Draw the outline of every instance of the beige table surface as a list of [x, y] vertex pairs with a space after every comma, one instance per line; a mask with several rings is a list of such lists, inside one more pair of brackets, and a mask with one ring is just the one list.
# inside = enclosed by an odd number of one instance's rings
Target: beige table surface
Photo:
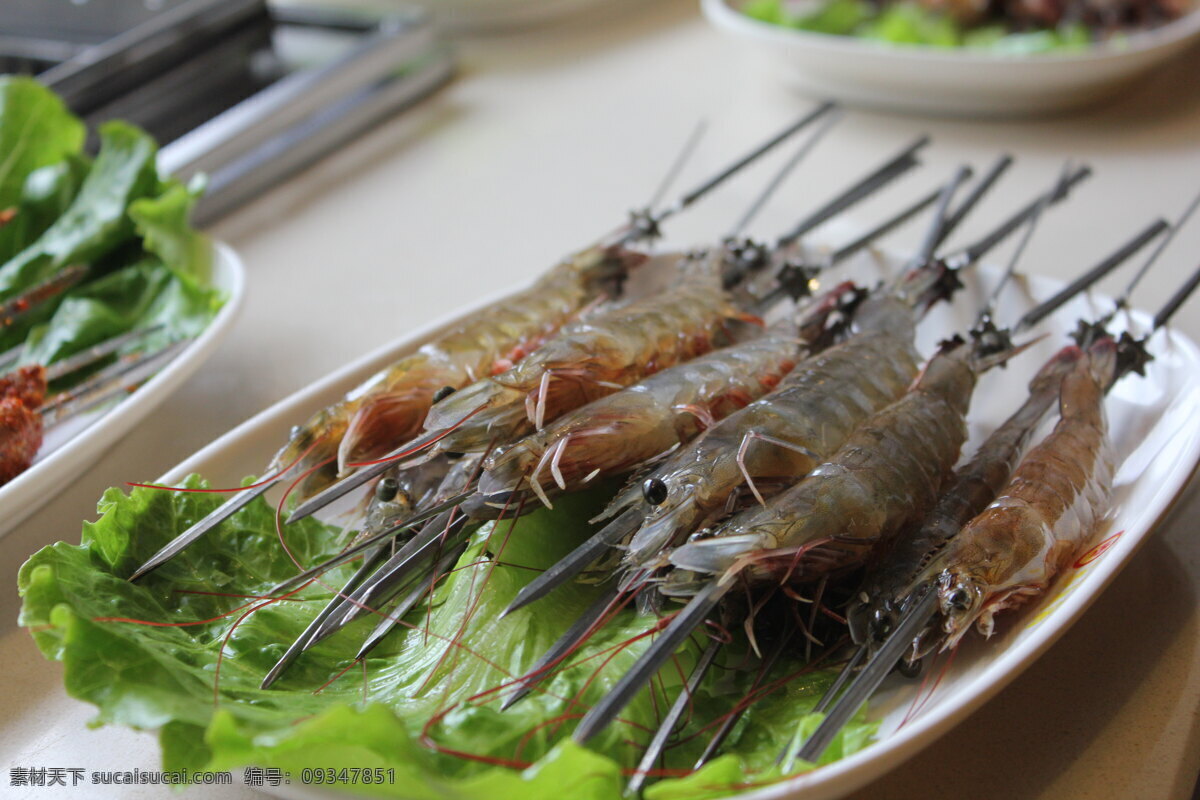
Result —
[[[739, 49], [706, 27], [690, 0], [611, 6], [533, 31], [464, 42], [460, 80], [422, 108], [384, 126], [219, 225], [216, 232], [239, 250], [249, 266], [249, 296], [242, 319], [211, 363], [101, 462], [63, 490], [57, 499], [0, 542], [3, 582], [13, 588], [17, 567], [31, 551], [58, 539], [75, 539], [105, 486], [155, 477], [225, 430], [367, 350], [476, 297], [527, 279], [534, 270], [617, 223], [629, 206], [644, 202], [699, 115], [711, 118], [711, 132], [688, 173], [695, 178], [795, 115], [807, 102], [743, 62]], [[983, 709], [916, 759], [853, 797], [1060, 800], [1190, 797], [1200, 763], [1200, 623], [1194, 598], [1200, 593], [1200, 495], [1194, 485], [1176, 512], [1092, 609], [1044, 658]], [[754, 227], [763, 234], [777, 231], [816, 201], [804, 189], [856, 174], [920, 130], [936, 135], [926, 170], [891, 197], [892, 205], [941, 179], [963, 158], [980, 166], [1004, 148], [1020, 157], [1010, 176], [964, 232], [978, 232], [1055, 175], [1067, 155], [1088, 160], [1098, 174], [1068, 205], [1047, 217], [1024, 260], [1029, 270], [1064, 277], [1096, 260], [1156, 214], [1175, 214], [1200, 186], [1200, 53], [1194, 52], [1110, 106], [1074, 117], [1003, 123], [923, 119], [852, 111]], [[64, 696], [59, 665], [45, 662], [15, 622], [19, 602], [12, 588], [0, 595], [0, 663], [7, 688], [0, 695], [0, 766], [156, 769], [159, 753], [154, 737], [121, 729], [87, 730], [91, 707]], [[680, 240], [698, 240], [730, 224], [765, 178], [761, 170], [721, 193], [671, 228]], [[0, 775], [0, 798], [172, 798], [182, 796], [163, 788], [15, 789]], [[1197, 264], [1199, 225], [1176, 246], [1138, 299], [1146, 307], [1162, 301], [1176, 276]], [[184, 799], [259, 797], [241, 785], [185, 791]], [[864, 226], [889, 207], [883, 202], [864, 205], [849, 221]], [[1178, 327], [1200, 338], [1200, 305], [1183, 313]]]

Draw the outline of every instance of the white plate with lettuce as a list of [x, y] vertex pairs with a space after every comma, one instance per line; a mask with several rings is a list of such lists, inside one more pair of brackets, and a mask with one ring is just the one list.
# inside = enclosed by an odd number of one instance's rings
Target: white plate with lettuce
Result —
[[1065, 111], [1094, 103], [1117, 93], [1200, 38], [1200, 12], [1193, 10], [1159, 27], [1115, 35], [1097, 42], [1079, 24], [1025, 33], [1007, 33], [993, 24], [963, 31], [946, 17], [920, 9], [915, 0], [901, 0], [878, 14], [867, 0], [703, 0], [704, 14], [715, 27], [742, 42], [766, 70], [816, 95], [872, 107], [956, 116], [1020, 116]]
[[[343, 547], [342, 529], [310, 518], [277, 531], [274, 505], [260, 499], [136, 584], [124, 579], [138, 563], [221, 502], [224, 495], [113, 488], [102, 497], [98, 522], [85, 524], [83, 544], [54, 544], [33, 555], [21, 570], [22, 620], [46, 656], [63, 662], [68, 693], [98, 706], [97, 722], [158, 731], [165, 769], [234, 769], [250, 764], [280, 769], [291, 782], [269, 790], [288, 798], [312, 797], [324, 785], [373, 797], [618, 800], [638, 750], [615, 725], [585, 750], [544, 724], [565, 711], [562, 699], [583, 691], [583, 702], [594, 702], [644, 649], [645, 638], [620, 651], [591, 684], [588, 658], [645, 630], [651, 621], [626, 612], [590, 641], [574, 663], [543, 685], [547, 689], [500, 714], [493, 700], [472, 698], [522, 673], [595, 597], [600, 587], [579, 582], [557, 589], [556, 603], [535, 605], [499, 619], [499, 613], [534, 575], [591, 533], [585, 521], [605, 497], [566, 496], [527, 517], [497, 546], [485, 525], [428, 606], [419, 606], [362, 666], [353, 663], [358, 644], [375, 621], [363, 619], [309, 651], [268, 691], [258, 688], [262, 678], [329, 596], [313, 586], [298, 598], [258, 607], [254, 600], [297, 571], [281, 541], [301, 563], [315, 563]], [[1148, 375], [1122, 380], [1107, 402], [1114, 440], [1121, 459], [1113, 520], [1094, 539], [1107, 543], [1060, 580], [1043, 600], [1010, 617], [993, 640], [965, 645], [932, 698], [907, 722], [920, 682], [891, 679], [878, 699], [836, 739], [817, 770], [792, 777], [777, 775], [774, 760], [784, 740], [813, 719], [806, 714], [831, 677], [825, 673], [786, 683], [786, 689], [749, 709], [720, 757], [689, 778], [664, 778], [647, 789], [646, 800], [724, 796], [746, 788], [758, 800], [821, 800], [845, 794], [903, 762], [959, 722], [1023, 671], [1077, 619], [1132, 556], [1185, 483], [1200, 455], [1200, 354], [1188, 339], [1166, 331], [1156, 336]], [[242, 424], [160, 478], [161, 483], [198, 485], [194, 472], [225, 488], [271, 457], [291, 427], [331, 403], [377, 370], [427, 341], [448, 319], [376, 351]], [[1063, 343], [1078, 316], [1093, 318], [1109, 308], [1104, 299], [1079, 298], [1042, 326], [1048, 337], [979, 387], [970, 420], [973, 446], [1012, 411], [1034, 369]], [[928, 353], [947, 331], [970, 327], [999, 272], [964, 276], [968, 288], [955, 304], [936, 308], [921, 328], [920, 347]], [[747, 691], [752, 672], [713, 671], [693, 695], [695, 727], [718, 716]], [[1007, 287], [996, 317], [1007, 321], [1062, 287], [1056, 280], [1021, 279]], [[650, 727], [657, 711], [645, 693], [623, 712], [622, 719]], [[669, 752], [669, 767], [690, 766], [705, 738], [697, 735]], [[865, 256], [849, 267], [859, 280], [877, 281], [884, 261]], [[468, 625], [461, 614], [486, 573], [490, 583]], [[679, 651], [679, 674], [686, 674], [699, 645]], [[676, 691], [680, 678], [670, 669], [662, 671], [666, 691]], [[327, 578], [331, 587], [347, 577], [350, 564]], [[775, 667], [785, 674], [798, 665], [784, 658]]]
[[[0, 229], [0, 302], [15, 297], [67, 266], [87, 265], [86, 279], [0, 333], [0, 350], [17, 349], [19, 364], [52, 365], [97, 344], [136, 330], [152, 329], [116, 354], [130, 358], [172, 347], [168, 357], [127, 379], [139, 388], [48, 426], [33, 464], [0, 488], [0, 535], [15, 526], [96, 461], [198, 369], [227, 332], [242, 302], [243, 268], [235, 253], [192, 230], [186, 218], [201, 186], [189, 186], [157, 174], [157, 146], [145, 132], [120, 122], [103, 124], [98, 132], [99, 148], [95, 157], [83, 153], [84, 127], [52, 93], [28, 79], [0, 78], [0, 208], [16, 210], [12, 222]], [[71, 389], [71, 382], [51, 389]], [[160, 367], [148, 381], [145, 373]]]

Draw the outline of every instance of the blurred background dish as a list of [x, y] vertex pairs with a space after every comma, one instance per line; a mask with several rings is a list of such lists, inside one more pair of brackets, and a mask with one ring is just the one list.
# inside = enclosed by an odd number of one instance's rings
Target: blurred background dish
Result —
[[[159, 360], [146, 366], [158, 372], [151, 377], [130, 375], [130, 395], [110, 399], [102, 404], [73, 416], [48, 431], [38, 457], [27, 470], [0, 488], [0, 506], [5, 512], [0, 518], [0, 538], [70, 485], [159, 406], [205, 363], [231, 329], [243, 303], [245, 278], [242, 261], [233, 249], [223, 244], [214, 243], [210, 285], [225, 298], [220, 310], [200, 335], [175, 352], [166, 364]], [[144, 380], [134, 392], [132, 385]]]
[[1074, 109], [1106, 98], [1186, 48], [1200, 36], [1200, 14], [1194, 11], [1162, 26], [1121, 35], [1110, 41], [1083, 46], [1047, 47], [1047, 52], [1029, 53], [1019, 49], [907, 46], [886, 41], [795, 29], [750, 17], [733, 0], [702, 0], [703, 13], [716, 28], [740, 39], [766, 62], [766, 67], [810, 93], [867, 106], [946, 115], [1029, 115]]

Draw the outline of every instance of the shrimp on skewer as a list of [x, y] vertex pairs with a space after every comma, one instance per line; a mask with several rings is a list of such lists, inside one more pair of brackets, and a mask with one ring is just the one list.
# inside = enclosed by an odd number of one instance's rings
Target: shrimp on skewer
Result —
[[502, 448], [488, 458], [477, 488], [482, 502], [494, 506], [505, 506], [525, 484], [548, 506], [552, 505], [541, 479], [549, 472], [558, 491], [576, 491], [595, 478], [626, 472], [692, 439], [696, 434], [775, 387], [807, 352], [821, 349], [829, 315], [842, 306], [845, 294], [858, 295], [851, 283], [834, 288], [807, 318], [797, 333], [785, 327], [743, 344], [731, 346], [660, 372], [628, 388], [577, 409], [540, 430]]
[[[887, 552], [878, 554], [859, 592], [861, 600], [852, 603], [847, 615], [855, 642], [870, 644], [881, 639], [894, 624], [902, 599], [909, 595], [919, 574], [939, 550], [972, 518], [994, 499], [1004, 485], [1033, 434], [1049, 410], [1057, 404], [1063, 378], [1083, 355], [1077, 347], [1066, 347], [1048, 361], [1029, 384], [1029, 395], [1021, 407], [987, 438], [967, 465], [957, 471], [952, 486], [943, 495], [933, 513], [919, 526], [897, 540]], [[1164, 230], [1165, 223], [1157, 221], [1083, 277], [1107, 273], [1110, 266], [1118, 265]], [[1115, 307], [1120, 308], [1194, 209], [1194, 204], [1168, 231], [1128, 285]], [[1103, 329], [1112, 318], [1111, 312], [1093, 324], [1080, 321], [1079, 329], [1107, 335]], [[996, 300], [1000, 286], [996, 287], [980, 322], [990, 322], [990, 304]]]
[[[433, 401], [444, 387], [460, 387], [521, 355], [591, 305], [619, 290], [628, 268], [644, 260], [644, 255], [626, 248], [629, 243], [655, 235], [661, 222], [695, 203], [740, 170], [834, 108], [826, 102], [657, 214], [642, 215], [650, 227], [631, 225], [559, 265], [544, 280], [549, 284], [517, 295], [480, 312], [471, 321], [450, 332], [445, 352], [413, 356], [417, 360], [383, 372], [367, 383], [378, 391], [380, 414], [366, 411], [369, 391], [351, 393], [346, 401], [316, 414], [305, 425], [294, 428], [287, 443], [267, 465], [268, 478], [237, 493], [232, 499], [166, 545], [131, 575], [131, 581], [162, 564], [227, 518], [246, 506], [288, 475], [306, 471], [335, 457], [346, 429], [355, 424], [354, 439], [340, 455], [344, 456], [366, 447], [365, 430], [380, 427], [397, 436], [392, 427], [419, 426]], [[329, 480], [328, 472], [315, 469], [303, 491], [312, 493]], [[393, 439], [377, 445], [386, 449], [397, 440]], [[438, 370], [448, 367], [451, 372], [443, 375]], [[397, 398], [411, 400], [411, 406]], [[500, 314], [502, 325], [493, 316]], [[562, 299], [571, 304], [564, 309]]]
[[[879, 335], [877, 339], [852, 340], [828, 353], [834, 375], [824, 373], [824, 359], [797, 368], [775, 392], [719, 423], [648, 476], [641, 487], [631, 486], [619, 495], [603, 516], [616, 519], [526, 587], [505, 613], [538, 599], [600, 557], [608, 547], [632, 535], [626, 559], [630, 565], [651, 560], [659, 550], [720, 514], [743, 481], [758, 489], [754, 479], [786, 478], [804, 474], [818, 458], [830, 454], [857, 423], [898, 396], [916, 371], [917, 359], [911, 345], [915, 319], [899, 299], [886, 301], [874, 299], [860, 315], [860, 326]], [[1006, 168], [1011, 159], [1003, 156], [955, 212], [947, 217], [951, 183], [940, 192], [942, 201], [916, 261], [925, 262]], [[1090, 174], [1086, 168], [1074, 172], [1051, 191], [1018, 212], [997, 230], [1011, 232], [1016, 229], [1012, 219], [1025, 220], [1040, 203], [1051, 204], [1065, 198], [1067, 191]], [[936, 289], [945, 268], [940, 262], [928, 264], [915, 274], [925, 275], [925, 294], [910, 292], [906, 302], [919, 304], [937, 297]], [[891, 384], [891, 391], [873, 395], [872, 376], [885, 375], [891, 364], [908, 366]], [[967, 251], [979, 258], [1004, 239], [994, 232]], [[853, 253], [874, 238], [874, 232], [835, 252], [832, 263]], [[880, 235], [912, 213], [910, 209], [876, 229]], [[958, 270], [975, 263], [969, 258], [956, 258]], [[863, 407], [857, 399], [870, 397], [875, 400]], [[854, 362], [865, 357], [868, 368]]]
[[[597, 474], [611, 473], [634, 465], [678, 442], [680, 434], [689, 435], [692, 430], [679, 430], [677, 410], [686, 411], [685, 424], [692, 425], [690, 417], [722, 416], [730, 381], [730, 367], [752, 367], [746, 378], [757, 382], [761, 368], [754, 365], [762, 356], [791, 362], [795, 357], [796, 343], [793, 338], [777, 339], [727, 349], [654, 375], [634, 387], [610, 396], [570, 414], [549, 429], [536, 433], [494, 458], [503, 470], [506, 453], [537, 448], [538, 461], [565, 484], [585, 484]], [[477, 494], [463, 505], [468, 515], [479, 515], [485, 502], [498, 506], [512, 497], [494, 497], [497, 481], [493, 475], [482, 480]], [[825, 307], [819, 307], [801, 327], [810, 333], [801, 337], [807, 341], [818, 333], [835, 300], [844, 292], [844, 286], [829, 294]], [[575, 458], [582, 468], [575, 471], [562, 454], [573, 441], [586, 452], [586, 458]], [[913, 214], [912, 207], [875, 229], [882, 235]], [[871, 240], [863, 236], [853, 245], [855, 250], [866, 246]], [[758, 393], [765, 387], [749, 384], [741, 391]], [[877, 325], [884, 326], [887, 312], [874, 314]], [[899, 393], [910, 374], [896, 381], [895, 393]], [[699, 400], [718, 404], [712, 408], [697, 408]], [[534, 599], [525, 592], [513, 607]], [[923, 198], [915, 208], [922, 208], [934, 198]], [[513, 481], [509, 477], [504, 482], [512, 491]], [[528, 588], [535, 593], [544, 581]], [[533, 466], [532, 473], [535, 479], [540, 468]], [[603, 447], [601, 443], [612, 440], [612, 447]], [[706, 381], [695, 380], [702, 375], [710, 375]], [[915, 352], [910, 359], [915, 373]], [[524, 453], [528, 473], [530, 457]], [[597, 416], [603, 424], [596, 425]]]
[[986, 637], [992, 634], [995, 614], [1044, 591], [1055, 574], [1069, 561], [1107, 512], [1115, 465], [1108, 439], [1102, 399], [1115, 377], [1117, 349], [1113, 339], [1101, 339], [1062, 381], [1059, 423], [1051, 434], [1025, 457], [998, 498], [968, 524], [948, 546], [940, 562], [946, 565], [937, 575], [938, 606], [944, 618], [945, 648], [954, 646], [973, 623]]
[[[640, 396], [653, 395], [661, 401], [664, 394], [674, 395], [676, 400], [687, 399], [694, 396], [695, 388], [688, 379], [681, 384], [677, 375], [685, 377], [697, 375], [697, 370], [716, 373], [710, 377], [721, 379], [719, 383], [728, 383], [730, 365], [740, 369], [751, 366], [765, 354], [774, 352], [789, 362], [793, 360], [797, 341], [790, 337], [768, 345], [764, 343], [753, 343], [700, 359], [701, 363], [691, 362], [657, 374], [648, 379], [646, 387], [634, 386], [633, 393]], [[396, 586], [427, 559], [436, 540], [444, 541], [449, 531], [447, 520], [437, 525], [431, 523], [396, 555], [388, 564], [379, 569], [372, 581]], [[883, 166], [834, 198], [827, 205], [848, 206], [851, 202], [846, 198], [862, 199], [913, 166], [912, 152], [924, 143], [920, 140]], [[742, 245], [736, 242], [727, 246], [725, 266], [734, 266], [733, 272], [743, 274], [762, 271], [762, 264], [749, 264], [741, 257]], [[897, 226], [937, 198], [935, 194], [875, 229], [879, 236]], [[811, 321], [800, 326], [816, 335], [833, 306], [823, 309], [818, 308]], [[807, 295], [811, 287], [808, 276], [795, 278], [796, 285], [788, 291], [795, 298]], [[609, 397], [614, 403], [599, 402], [606, 408], [616, 408], [619, 416], [629, 417], [628, 411], [620, 401], [619, 394]], [[463, 505], [469, 516], [479, 515], [481, 497], [477, 494]], [[358, 604], [367, 599], [368, 586], [364, 585], [353, 590], [353, 595], [348, 597], [348, 602]], [[846, 255], [868, 245], [873, 237], [865, 236], [843, 250]], [[625, 447], [640, 447], [645, 450], [644, 442], [624, 435]], [[792, 281], [788, 274], [791, 266], [785, 265], [780, 277], [780, 281]], [[465, 518], [461, 517], [455, 522], [454, 536], [461, 532]], [[603, 470], [593, 466], [585, 479], [590, 479]], [[766, 191], [772, 192], [779, 182], [778, 174]], [[340, 625], [337, 617], [326, 623], [325, 628]], [[724, 284], [728, 288], [730, 271], [725, 270]], [[820, 209], [813, 216], [820, 218], [829, 214]], [[797, 161], [794, 157], [784, 169], [789, 171]], [[770, 303], [769, 298], [759, 302], [760, 308]], [[372, 637], [363, 648], [368, 649], [376, 638]], [[611, 430], [611, 434], [615, 435], [629, 431]], [[353, 615], [345, 615], [342, 622], [351, 619]], [[746, 353], [758, 354], [747, 360]], [[755, 208], [761, 207], [762, 203], [757, 201]], [[722, 397], [718, 396], [719, 403], [724, 404]], [[810, 141], [801, 152], [811, 146]], [[831, 297], [837, 296], [840, 292], [834, 292]], [[731, 355], [733, 360], [726, 364]], [[645, 454], [653, 455], [656, 450]], [[741, 225], [747, 221], [744, 216]]]
[[697, 539], [669, 553], [669, 562], [675, 568], [657, 588], [662, 594], [693, 598], [611, 691], [585, 715], [572, 736], [583, 744], [607, 726], [691, 632], [716, 608], [730, 589], [742, 582], [757, 584], [809, 577], [817, 560], [822, 574], [850, 564], [883, 537], [933, 503], [944, 474], [949, 472], [967, 435], [964, 420], [976, 371], [983, 366], [971, 359], [964, 342], [957, 340], [945, 344], [907, 394], [872, 417], [826, 462], [795, 487], [772, 499], [765, 507], [738, 514], [709, 538]]
[[[706, 538], [703, 534], [666, 555], [673, 569], [656, 588], [661, 595], [693, 597], [652, 646], [606, 696], [584, 716], [574, 734], [575, 741], [586, 742], [610, 722], [698, 624], [712, 612], [734, 585], [753, 587], [816, 579], [860, 565], [878, 545], [932, 508], [966, 438], [965, 418], [978, 374], [1018, 353], [1022, 347], [988, 353], [981, 338], [971, 348], [958, 338], [944, 343], [907, 394], [858, 428], [836, 454], [796, 485], [759, 508], [740, 513]], [[921, 297], [926, 291], [911, 274], [901, 286]]]
[[[900, 394], [916, 372], [915, 318], [910, 307], [889, 297], [871, 297], [856, 314], [859, 334], [795, 368], [774, 392], [726, 418], [652, 472], [641, 486], [633, 485], [622, 491], [601, 517], [615, 517], [614, 521], [523, 589], [505, 613], [510, 612], [546, 595], [556, 586], [579, 573], [615, 543], [645, 526], [630, 544], [629, 561], [636, 562], [657, 551], [679, 531], [690, 531], [699, 520], [721, 508], [746, 474], [765, 476], [802, 474], [813, 465], [813, 453], [831, 452], [859, 421]], [[927, 197], [876, 228], [872, 233], [883, 234], [933, 200]], [[865, 236], [835, 253], [834, 263], [871, 243], [873, 237]], [[769, 444], [755, 448], [751, 459], [749, 445], [760, 438]]]
[[[1045, 588], [1032, 584], [1021, 587], [1012, 580], [1025, 568], [1030, 576], [1046, 578], [1047, 555], [1053, 555], [1054, 544], [1069, 540], [1085, 516], [1095, 519], [1098, 511], [1079, 509], [1073, 501], [1090, 492], [1103, 498], [1111, 466], [1106, 462], [1103, 429], [1102, 394], [1128, 372], [1139, 372], [1151, 358], [1146, 347], [1153, 333], [1165, 324], [1200, 284], [1198, 269], [1155, 316], [1152, 332], [1139, 340], [1125, 333], [1117, 344], [1105, 333], [1072, 368], [1069, 391], [1065, 378], [1060, 400], [1063, 415], [1054, 433], [1016, 469], [1024, 478], [1013, 477], [1004, 491], [1018, 496], [999, 499], [971, 522], [975, 539], [971, 544], [958, 545], [959, 537], [937, 554], [898, 604], [902, 609], [892, 631], [843, 694], [829, 706], [826, 718], [796, 755], [813, 762], [907, 651], [914, 660], [937, 645], [938, 633], [928, 625], [941, 609], [946, 615], [945, 632], [960, 637], [972, 622], [981, 622], [987, 632], [1000, 605]], [[991, 579], [1008, 583], [986, 598], [982, 581], [968, 583], [973, 572], [987, 579], [992, 567]], [[992, 557], [987, 545], [996, 545], [994, 566], [960, 559], [959, 546], [968, 558]], [[1039, 534], [1028, 529], [1029, 521], [1041, 515], [1045, 526]], [[1054, 479], [1039, 486], [1032, 485], [1049, 471]], [[1042, 548], [1028, 558], [1040, 535]], [[1105, 318], [1099, 324], [1080, 326], [1102, 331]], [[1161, 248], [1150, 256], [1147, 266], [1155, 260]], [[1040, 499], [1040, 507], [1031, 506], [1030, 499]], [[837, 684], [849, 674], [845, 669]], [[861, 647], [855, 658], [867, 652]]]
[[[724, 320], [747, 315], [734, 307], [742, 299], [728, 290], [748, 274], [739, 261], [739, 243], [732, 242], [685, 263], [690, 269], [676, 286], [677, 300], [659, 294], [567, 327], [536, 353], [507, 372], [476, 383], [433, 406], [426, 421], [426, 434], [391, 452], [385, 460], [402, 459], [428, 450], [468, 451], [525, 434], [579, 405], [624, 387], [653, 372], [711, 349], [712, 327], [724, 327]], [[806, 231], [862, 199], [917, 164], [914, 153], [929, 142], [922, 136], [891, 160], [822, 207], [777, 242], [776, 251], [784, 251]], [[384, 464], [365, 466], [296, 507], [288, 522], [300, 519], [378, 476]], [[759, 307], [783, 298], [772, 294]], [[664, 325], [674, 326], [672, 335]]]

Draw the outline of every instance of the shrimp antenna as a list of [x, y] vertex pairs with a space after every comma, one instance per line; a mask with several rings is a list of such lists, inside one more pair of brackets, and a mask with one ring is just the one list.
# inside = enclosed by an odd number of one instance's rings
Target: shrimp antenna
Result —
[[683, 195], [673, 204], [657, 212], [648, 210], [633, 213], [633, 223], [620, 241], [627, 243], [645, 238], [655, 238], [660, 235], [659, 228], [663, 222], [686, 209], [726, 181], [735, 174], [835, 108], [836, 104], [826, 101], [718, 173]]
[[775, 174], [744, 214], [727, 235], [728, 239], [736, 238], [757, 216], [770, 200], [778, 189], [800, 163], [815, 147], [835, 124], [843, 118], [843, 112], [839, 109], [834, 109], [821, 123], [817, 128]]
[[553, 668], [588, 639], [620, 596], [619, 589], [613, 588], [602, 593], [537, 660], [523, 677], [518, 680], [519, 685], [501, 705], [501, 711], [506, 710], [528, 695], [545, 678]]
[[673, 732], [704, 676], [711, 666], [722, 645], [721, 641], [714, 638], [704, 650], [689, 676], [685, 686], [661, 722], [645, 751], [627, 786], [625, 793], [627, 797], [636, 797], [644, 784], [646, 779], [665, 747], [667, 740]]
[[260, 689], [268, 689], [290, 666], [309, 645], [322, 623], [340, 607], [346, 593], [362, 582], [375, 570], [386, 551], [386, 546], [380, 546], [366, 553], [362, 563], [340, 592], [333, 597], [293, 642], [264, 678], [260, 685]]
[[584, 744], [606, 728], [653, 677], [683, 642], [715, 609], [723, 597], [734, 586], [733, 582], [723, 582], [718, 579], [707, 583], [672, 620], [635, 663], [599, 701], [585, 715], [573, 733], [573, 739], [580, 744]]

